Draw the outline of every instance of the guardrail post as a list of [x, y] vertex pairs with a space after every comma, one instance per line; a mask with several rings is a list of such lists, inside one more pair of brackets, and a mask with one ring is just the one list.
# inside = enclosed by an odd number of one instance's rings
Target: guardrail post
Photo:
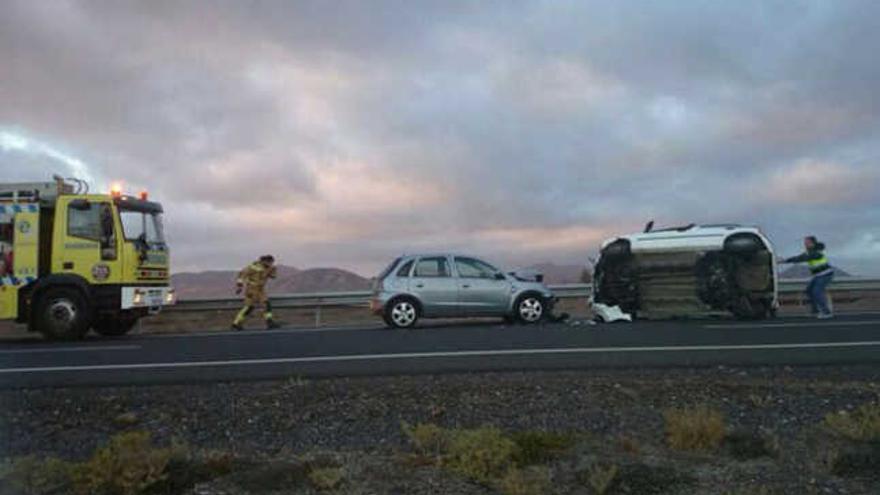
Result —
[[315, 311], [315, 327], [317, 328], [321, 326], [321, 300], [322, 299], [318, 298]]

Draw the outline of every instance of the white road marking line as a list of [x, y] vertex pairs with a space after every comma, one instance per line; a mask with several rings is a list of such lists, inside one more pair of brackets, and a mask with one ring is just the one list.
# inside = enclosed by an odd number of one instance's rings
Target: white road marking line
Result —
[[821, 320], [810, 323], [801, 322], [779, 323], [751, 324], [744, 323], [740, 324], [715, 324], [705, 325], [702, 327], [711, 329], [734, 328], [775, 328], [798, 327], [809, 327], [842, 326], [866, 326], [871, 325], [876, 326], [880, 326], [880, 320], [868, 321], [836, 321]]
[[164, 334], [160, 333], [156, 334], [147, 333], [135, 334], [136, 336], [150, 339], [169, 338], [212, 337], [259, 335], [292, 334], [345, 331], [348, 330], [374, 330], [387, 329], [387, 327], [379, 326], [336, 326], [332, 327], [295, 327], [270, 330], [251, 330], [235, 331], [227, 330], [209, 331], [186, 333], [170, 333]]
[[687, 346], [617, 347], [593, 348], [557, 348], [457, 351], [351, 355], [280, 358], [267, 358], [185, 362], [170, 362], [69, 366], [17, 368], [0, 369], [0, 374], [52, 372], [119, 370], [192, 368], [204, 367], [277, 364], [314, 363], [340, 361], [361, 361], [429, 358], [482, 357], [529, 355], [618, 353], [678, 352], [738, 350], [812, 349], [859, 347], [880, 347], [880, 341], [856, 341], [852, 342], [839, 342], [780, 344], [708, 345]]
[[19, 354], [42, 353], [75, 352], [85, 352], [111, 350], [134, 350], [141, 349], [141, 346], [137, 345], [121, 345], [113, 346], [108, 345], [104, 346], [94, 346], [64, 347], [24, 349], [0, 350], [0, 355], [5, 354]]

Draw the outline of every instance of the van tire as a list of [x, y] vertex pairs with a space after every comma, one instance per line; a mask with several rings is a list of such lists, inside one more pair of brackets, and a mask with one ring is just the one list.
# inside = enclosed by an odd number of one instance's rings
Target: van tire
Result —
[[82, 339], [90, 328], [91, 312], [87, 301], [82, 292], [74, 288], [66, 287], [59, 287], [46, 289], [38, 298], [33, 317], [35, 329], [41, 333], [49, 340], [56, 340], [69, 341]]

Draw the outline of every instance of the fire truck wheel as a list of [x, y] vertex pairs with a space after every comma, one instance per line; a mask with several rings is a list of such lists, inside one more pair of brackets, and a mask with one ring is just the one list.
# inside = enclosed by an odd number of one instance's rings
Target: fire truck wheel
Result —
[[129, 318], [107, 319], [101, 318], [94, 325], [95, 332], [103, 336], [122, 336], [129, 332], [134, 326], [137, 321], [137, 318]]
[[86, 300], [79, 290], [68, 288], [53, 288], [48, 290], [39, 298], [34, 316], [37, 330], [50, 340], [77, 340], [85, 336], [89, 328], [89, 310]]

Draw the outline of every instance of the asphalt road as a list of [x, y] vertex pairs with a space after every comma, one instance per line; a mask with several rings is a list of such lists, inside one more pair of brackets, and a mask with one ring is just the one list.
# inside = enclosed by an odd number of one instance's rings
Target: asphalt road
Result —
[[377, 328], [256, 331], [155, 336], [137, 335], [115, 339], [95, 339], [72, 343], [51, 343], [33, 339], [0, 343], [0, 388], [82, 385], [114, 385], [258, 379], [304, 376], [331, 376], [501, 370], [568, 369], [599, 367], [655, 367], [725, 365], [806, 365], [856, 363], [880, 363], [880, 314], [863, 314], [822, 321], [804, 318], [787, 318], [761, 322], [744, 322], [720, 320], [622, 323], [606, 325], [549, 324], [538, 326], [507, 326], [492, 324], [445, 326], [430, 325], [406, 331]]

